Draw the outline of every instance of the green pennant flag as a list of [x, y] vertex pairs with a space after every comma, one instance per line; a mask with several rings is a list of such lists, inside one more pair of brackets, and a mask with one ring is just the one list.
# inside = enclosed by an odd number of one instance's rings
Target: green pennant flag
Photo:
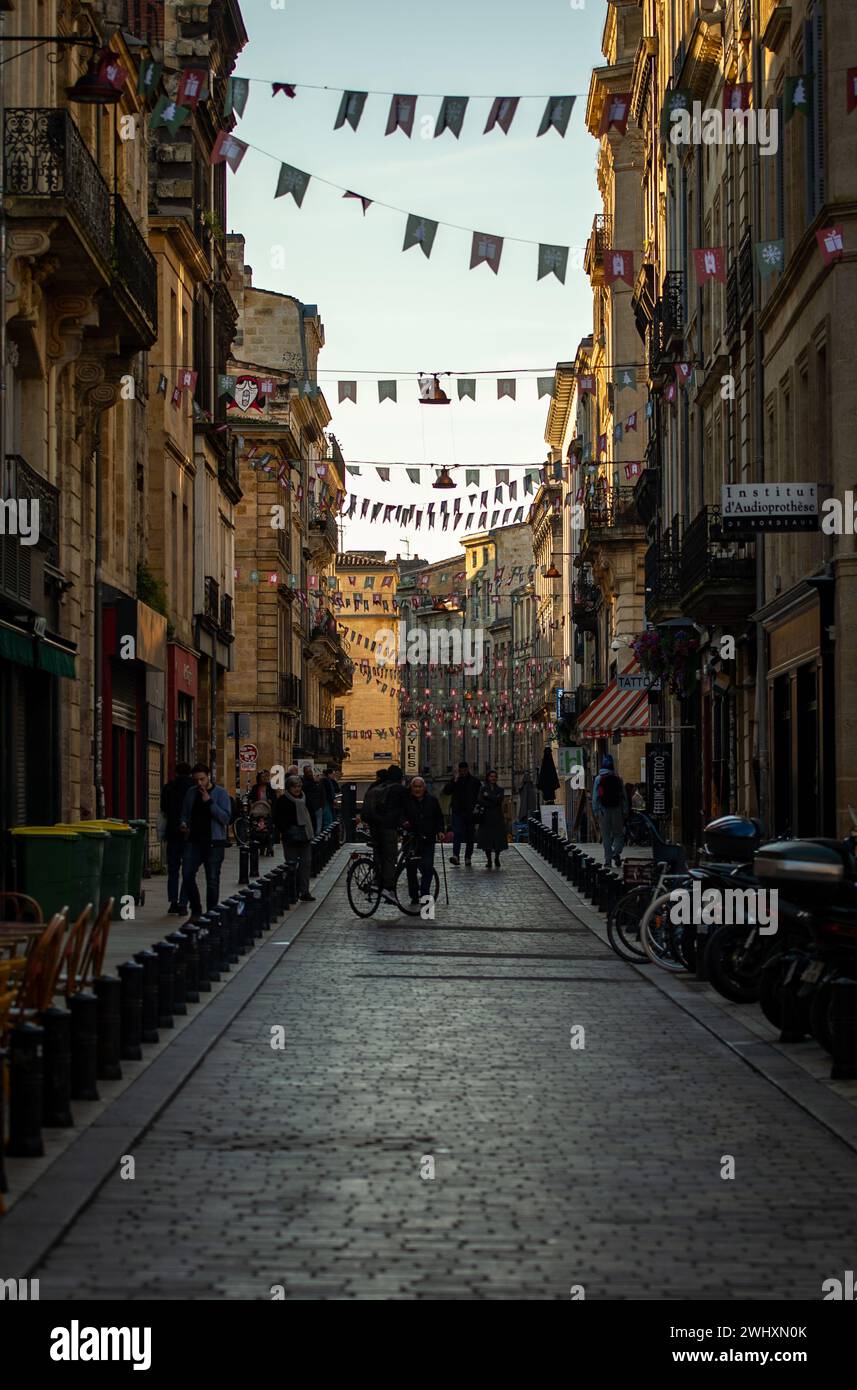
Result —
[[243, 115], [249, 95], [249, 79], [232, 77], [227, 80], [223, 110], [223, 115], [228, 116], [234, 113], [239, 116]]
[[414, 484], [419, 484], [421, 475], [419, 468], [406, 468], [406, 474], [410, 482]]
[[378, 395], [379, 403], [388, 399], [396, 403], [397, 400], [397, 383], [394, 378], [393, 380], [379, 380], [378, 385]]
[[310, 175], [286, 163], [281, 163], [275, 198], [281, 197], [290, 193], [298, 207], [301, 207], [310, 181]]
[[418, 244], [426, 258], [430, 257], [438, 226], [438, 222], [413, 214], [408, 214], [403, 247], [403, 252]]
[[812, 85], [813, 79], [811, 74], [801, 74], [785, 78], [784, 97], [784, 123], [788, 123], [793, 115], [797, 110], [806, 117], [810, 114], [812, 99]]
[[479, 469], [465, 469], [465, 486], [478, 485], [479, 481]]
[[474, 402], [476, 399], [476, 382], [475, 378], [460, 378], [457, 383], [458, 391], [458, 397], [460, 400], [466, 397], [471, 398]]
[[162, 125], [167, 127], [171, 134], [175, 135], [190, 113], [189, 108], [178, 106], [173, 99], [163, 95], [158, 101], [152, 113], [149, 124], [151, 129], [155, 129]]
[[234, 375], [222, 374], [218, 374], [217, 383], [217, 393], [218, 397], [233, 392], [235, 388], [236, 378]]
[[613, 384], [615, 393], [619, 393], [622, 389], [634, 389], [636, 386], [636, 370], [632, 367], [618, 367], [617, 374]]
[[150, 58], [141, 63], [139, 68], [137, 90], [139, 94], [149, 95], [157, 85], [163, 71], [162, 66]]
[[539, 244], [538, 271], [537, 277], [539, 280], [552, 273], [561, 283], [565, 283], [569, 251], [567, 247], [547, 244]]
[[773, 240], [755, 244], [755, 250], [756, 260], [759, 273], [762, 278], [767, 278], [774, 273], [783, 269], [785, 256], [785, 240]]
[[684, 111], [689, 113], [692, 109], [692, 95], [688, 90], [676, 89], [667, 94], [662, 111], [660, 132], [662, 140], [669, 140], [672, 126], [672, 112], [677, 111]]

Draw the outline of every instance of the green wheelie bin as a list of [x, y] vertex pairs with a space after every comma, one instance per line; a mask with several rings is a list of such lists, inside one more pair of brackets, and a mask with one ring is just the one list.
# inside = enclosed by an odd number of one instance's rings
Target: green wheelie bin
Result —
[[70, 823], [58, 823], [54, 828], [78, 834], [80, 838], [79, 854], [83, 868], [84, 883], [80, 906], [77, 910], [72, 909], [72, 916], [77, 916], [79, 912], [87, 903], [91, 903], [96, 916], [103, 900], [102, 885], [104, 858], [109, 837], [108, 833], [89, 823], [72, 822]]
[[145, 894], [142, 888], [142, 880], [149, 829], [148, 821], [141, 819], [128, 819], [127, 824], [135, 831], [135, 839], [132, 846], [130, 871], [129, 892], [134, 894], [136, 905], [143, 905], [145, 900]]
[[81, 835], [63, 828], [36, 826], [11, 829], [15, 844], [17, 890], [35, 899], [40, 905], [44, 919], [48, 921], [55, 912], [67, 906], [71, 917], [76, 917], [89, 900], [83, 896], [86, 889], [86, 868]]
[[131, 855], [136, 833], [128, 823], [105, 819], [82, 822], [80, 826], [87, 825], [107, 832], [108, 840], [104, 848], [101, 895], [102, 904], [109, 897], [113, 898], [112, 920], [119, 920], [121, 916], [122, 897], [131, 894]]

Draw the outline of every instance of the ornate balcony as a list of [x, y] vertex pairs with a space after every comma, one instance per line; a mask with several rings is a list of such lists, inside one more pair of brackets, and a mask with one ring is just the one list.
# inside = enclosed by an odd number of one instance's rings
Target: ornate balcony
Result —
[[339, 695], [347, 693], [353, 688], [354, 664], [345, 652], [336, 619], [330, 611], [326, 610], [310, 630], [307, 655], [317, 671], [320, 683], [331, 688]]
[[39, 502], [39, 548], [43, 551], [46, 563], [56, 569], [60, 569], [59, 540], [59, 518], [60, 492], [18, 455], [6, 455], [6, 497]]
[[643, 525], [648, 527], [655, 517], [657, 512], [660, 492], [660, 472], [658, 468], [647, 465], [642, 471], [635, 488], [634, 498], [637, 514]]
[[289, 673], [279, 675], [279, 704], [281, 708], [290, 709], [300, 712], [301, 704], [301, 679], [293, 674]]
[[586, 248], [584, 260], [584, 271], [591, 278], [597, 274], [600, 276], [603, 272], [603, 261], [605, 251], [610, 248], [613, 234], [613, 219], [608, 215], [598, 215], [593, 219], [592, 230]]
[[572, 591], [572, 620], [577, 630], [592, 633], [597, 632], [599, 611], [601, 600], [601, 592], [597, 585], [585, 579], [580, 579], [573, 584]]
[[326, 554], [329, 559], [334, 559], [338, 551], [338, 529], [335, 515], [328, 510], [316, 510], [311, 512], [308, 527], [308, 547], [313, 558]]
[[720, 508], [708, 506], [702, 508], [685, 532], [681, 549], [680, 590], [682, 611], [698, 621], [720, 625], [745, 618], [755, 605], [755, 545], [752, 538], [725, 537], [722, 529]]
[[646, 617], [654, 623], [680, 614], [681, 591], [680, 576], [681, 549], [680, 540], [680, 525], [677, 517], [670, 527], [658, 535], [645, 553], [645, 573]]
[[761, 0], [760, 31], [762, 44], [772, 51], [776, 52], [790, 31], [793, 5], [789, 0]]
[[336, 765], [343, 763], [345, 752], [341, 732], [334, 726], [316, 726], [304, 724], [302, 728], [300, 742], [294, 746], [294, 756], [312, 757], [317, 763], [332, 763]]
[[68, 109], [34, 108], [7, 108], [4, 121], [4, 167], [8, 214], [12, 225], [24, 219], [36, 222], [50, 238], [55, 267], [52, 272], [52, 285], [70, 293], [110, 285], [114, 293], [101, 302], [102, 327], [115, 332], [126, 351], [137, 351], [150, 347], [157, 337], [157, 280], [154, 261], [123, 200], [111, 192]]

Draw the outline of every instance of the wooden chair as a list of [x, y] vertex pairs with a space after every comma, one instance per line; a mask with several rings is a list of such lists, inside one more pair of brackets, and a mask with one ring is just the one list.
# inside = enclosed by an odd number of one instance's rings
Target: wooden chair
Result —
[[80, 982], [78, 988], [84, 989], [102, 974], [110, 930], [114, 899], [110, 897], [103, 905], [92, 925], [82, 958], [79, 975]]
[[44, 920], [40, 905], [34, 898], [20, 893], [0, 891], [0, 919], [7, 921], [19, 921], [31, 923], [40, 923]]
[[70, 927], [62, 950], [59, 975], [57, 979], [55, 992], [65, 995], [66, 1001], [80, 989], [84, 987], [80, 980], [80, 970], [87, 942], [87, 934], [94, 905], [88, 903], [74, 924]]
[[63, 941], [68, 925], [68, 907], [55, 914], [38, 938], [34, 939], [27, 955], [25, 968], [17, 993], [17, 998], [8, 1012], [8, 1023], [16, 1023], [50, 1006], [56, 989], [63, 958]]

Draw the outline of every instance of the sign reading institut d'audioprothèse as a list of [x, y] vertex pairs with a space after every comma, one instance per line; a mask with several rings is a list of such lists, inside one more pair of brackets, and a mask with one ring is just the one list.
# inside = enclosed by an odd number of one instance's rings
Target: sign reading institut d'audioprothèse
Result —
[[724, 532], [815, 531], [819, 528], [817, 485], [813, 483], [786, 483], [752, 484], [725, 484], [722, 489], [721, 517]]

